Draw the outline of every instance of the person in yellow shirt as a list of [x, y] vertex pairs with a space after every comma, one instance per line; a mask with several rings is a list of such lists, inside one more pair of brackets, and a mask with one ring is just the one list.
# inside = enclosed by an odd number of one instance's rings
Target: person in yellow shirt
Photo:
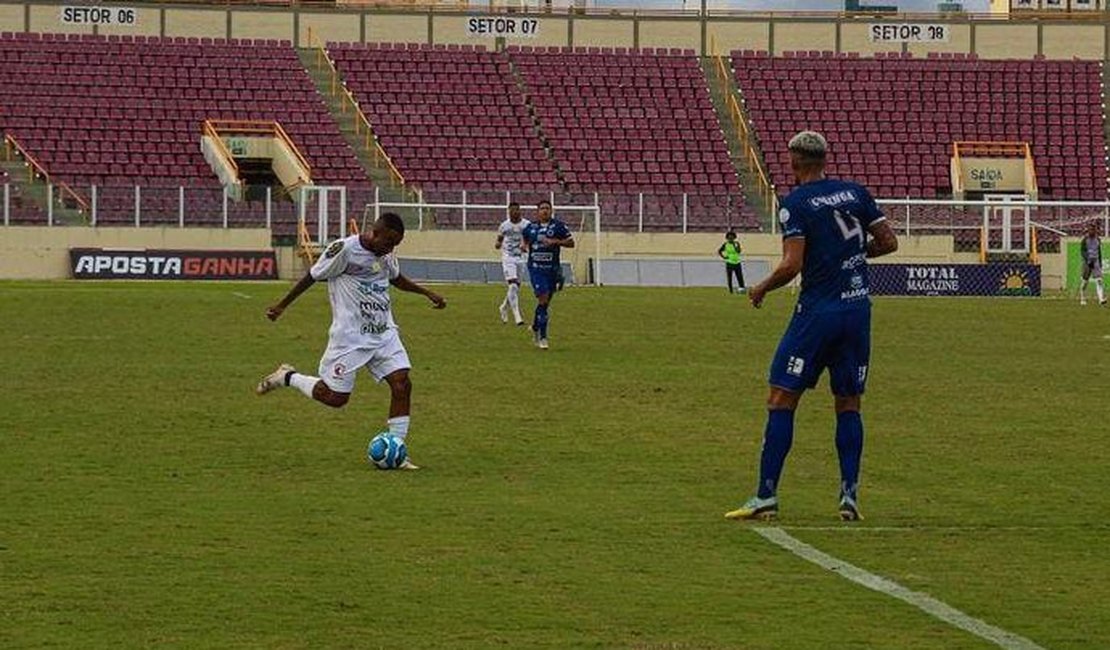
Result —
[[718, 254], [726, 263], [726, 278], [730, 295], [734, 292], [733, 283], [733, 277], [735, 276], [739, 293], [745, 293], [746, 289], [743, 274], [741, 260], [741, 247], [737, 239], [737, 234], [730, 230], [726, 235], [726, 240], [718, 250]]

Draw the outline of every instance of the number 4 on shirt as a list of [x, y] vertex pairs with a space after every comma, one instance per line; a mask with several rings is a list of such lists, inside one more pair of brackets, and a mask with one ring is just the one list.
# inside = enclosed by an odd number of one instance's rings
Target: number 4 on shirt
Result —
[[837, 210], [832, 213], [845, 240], [849, 240], [853, 237], [859, 237], [861, 247], [866, 244], [862, 227], [858, 219], [850, 214], [844, 214]]

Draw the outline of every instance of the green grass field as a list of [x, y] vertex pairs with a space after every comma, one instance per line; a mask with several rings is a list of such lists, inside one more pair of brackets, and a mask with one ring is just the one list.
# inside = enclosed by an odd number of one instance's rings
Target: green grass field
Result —
[[[366, 442], [383, 424], [389, 392], [364, 374], [347, 409], [329, 410], [290, 390], [256, 398], [253, 384], [282, 360], [314, 373], [330, 319], [324, 287], [315, 287], [276, 324], [263, 318], [264, 307], [285, 292], [285, 284], [0, 283], [0, 648], [118, 648], [867, 648], [938, 649], [996, 647], [907, 605], [805, 562], [722, 515], [752, 490], [763, 429], [766, 367], [789, 314], [791, 295], [773, 295], [764, 311], [711, 290], [572, 289], [556, 298], [550, 352], [533, 350], [525, 333], [495, 321], [499, 287], [443, 287], [451, 307], [438, 313], [416, 296], [397, 296], [398, 319], [414, 364], [414, 421], [408, 443], [421, 472], [376, 472], [363, 460]], [[1110, 431], [1106, 409], [1110, 311], [1059, 300], [884, 299], [876, 301], [871, 382], [865, 405], [864, 522], [851, 526], [836, 519], [837, 473], [830, 402], [825, 384], [804, 399], [783, 486], [781, 527], [808, 544], [1049, 648], [1097, 648], [1109, 645]]]

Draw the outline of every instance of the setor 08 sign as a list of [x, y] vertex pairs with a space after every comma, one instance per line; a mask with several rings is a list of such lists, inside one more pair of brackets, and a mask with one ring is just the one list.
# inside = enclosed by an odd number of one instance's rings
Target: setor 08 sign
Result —
[[90, 248], [70, 249], [71, 271], [74, 279], [212, 280], [268, 280], [277, 279], [276, 257], [274, 251], [210, 251], [188, 250], [121, 250]]
[[945, 24], [895, 23], [877, 23], [869, 26], [869, 41], [874, 42], [899, 43], [947, 43], [950, 39], [950, 27]]
[[138, 22], [138, 12], [135, 8], [91, 6], [64, 6], [61, 11], [61, 23], [75, 25], [100, 25], [123, 26], [135, 26]]

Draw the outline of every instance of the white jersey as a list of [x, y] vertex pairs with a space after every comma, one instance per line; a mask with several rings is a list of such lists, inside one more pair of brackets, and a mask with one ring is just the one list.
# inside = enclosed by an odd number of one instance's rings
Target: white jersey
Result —
[[393, 335], [396, 325], [391, 310], [390, 281], [400, 275], [399, 263], [393, 253], [380, 257], [363, 247], [357, 234], [332, 243], [309, 271], [315, 280], [327, 280], [333, 319], [329, 334], [329, 348], [338, 351], [356, 349], [378, 348]]
[[518, 223], [513, 223], [510, 219], [505, 219], [498, 228], [498, 234], [502, 239], [502, 243], [501, 250], [503, 259], [509, 259], [518, 260], [523, 257], [522, 244], [522, 233], [524, 229], [530, 222], [525, 219], [521, 219]]

